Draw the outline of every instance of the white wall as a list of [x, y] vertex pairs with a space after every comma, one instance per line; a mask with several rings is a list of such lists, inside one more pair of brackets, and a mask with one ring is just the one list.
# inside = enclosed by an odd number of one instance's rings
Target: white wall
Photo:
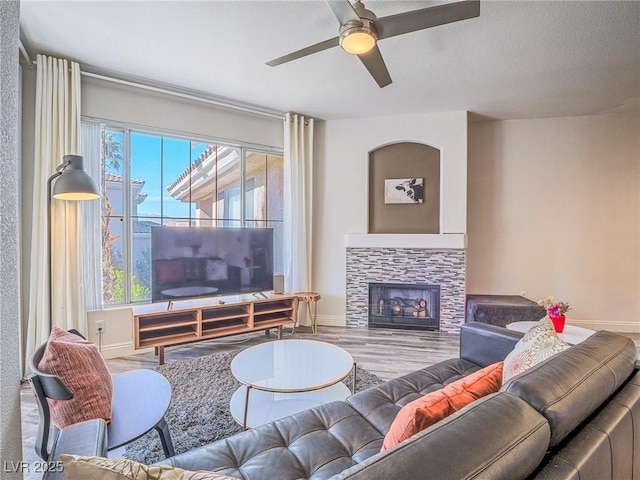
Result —
[[[134, 353], [140, 353], [148, 350], [141, 350], [135, 351], [133, 347], [133, 316], [132, 307], [124, 306], [101, 310], [89, 311], [87, 314], [87, 338], [92, 341], [101, 346], [102, 353], [105, 358], [113, 358]], [[104, 321], [104, 330], [100, 339], [96, 325], [97, 320]]]
[[620, 331], [640, 332], [640, 121], [637, 113], [626, 114], [472, 123], [469, 127], [469, 155], [467, 293], [516, 294], [526, 291], [528, 298], [536, 299], [552, 295], [571, 304], [574, 308], [567, 316], [572, 323]]
[[283, 148], [284, 134], [284, 126], [283, 119], [260, 116], [158, 93], [87, 77], [82, 77], [82, 115], [90, 117], [191, 134], [216, 139], [257, 144], [268, 147]]
[[318, 304], [318, 324], [344, 325], [345, 319], [346, 258], [345, 235], [349, 233], [366, 233], [368, 222], [368, 155], [370, 151], [387, 144], [406, 141], [425, 143], [440, 149], [442, 157], [441, 180], [441, 213], [442, 233], [465, 233], [467, 219], [466, 210], [467, 112], [410, 115], [340, 120], [319, 122], [316, 130], [315, 193], [313, 240], [313, 289], [321, 293], [322, 299]]

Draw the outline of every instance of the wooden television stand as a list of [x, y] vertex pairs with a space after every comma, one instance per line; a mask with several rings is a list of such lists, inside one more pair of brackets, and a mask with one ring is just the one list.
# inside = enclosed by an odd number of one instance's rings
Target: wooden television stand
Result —
[[253, 293], [220, 297], [200, 298], [188, 300], [177, 300], [133, 307], [133, 336], [135, 349], [155, 347], [158, 355], [158, 361], [161, 366], [164, 362], [164, 347], [252, 332], [277, 328], [278, 332], [278, 339], [282, 339], [282, 326], [288, 324], [294, 324], [297, 320], [298, 297], [294, 295], [282, 295], [266, 294], [266, 298], [254, 296]]

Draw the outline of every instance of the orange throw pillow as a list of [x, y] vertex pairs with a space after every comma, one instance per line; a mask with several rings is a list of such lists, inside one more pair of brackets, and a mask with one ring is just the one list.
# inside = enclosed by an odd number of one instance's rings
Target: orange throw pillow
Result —
[[502, 383], [502, 372], [503, 362], [497, 362], [452, 383], [441, 389], [430, 393], [405, 405], [398, 413], [385, 437], [381, 451], [391, 448], [408, 438], [443, 419], [476, 400], [491, 393], [497, 392], [500, 388]]
[[60, 428], [89, 419], [101, 418], [108, 422], [111, 420], [112, 410], [113, 385], [111, 375], [105, 362], [96, 345], [72, 333], [67, 332], [57, 327], [53, 327], [44, 354], [37, 368], [42, 372], [58, 376], [74, 395], [71, 400], [57, 400], [47, 399], [50, 409], [51, 420], [56, 427]]

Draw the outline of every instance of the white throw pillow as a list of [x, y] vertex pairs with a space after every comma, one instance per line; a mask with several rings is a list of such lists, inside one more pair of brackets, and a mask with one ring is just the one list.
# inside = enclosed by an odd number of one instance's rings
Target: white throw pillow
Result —
[[556, 333], [552, 323], [548, 317], [545, 317], [530, 329], [520, 340], [515, 347], [504, 360], [503, 375], [503, 385], [507, 383], [510, 379], [548, 358], [570, 347], [570, 345], [561, 340]]
[[513, 349], [521, 350], [528, 347], [540, 336], [545, 334], [552, 336], [557, 334], [552, 322], [548, 316], [545, 316], [527, 331]]

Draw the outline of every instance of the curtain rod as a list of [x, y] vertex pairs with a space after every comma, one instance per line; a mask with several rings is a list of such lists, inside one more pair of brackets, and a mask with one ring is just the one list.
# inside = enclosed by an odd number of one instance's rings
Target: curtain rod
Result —
[[29, 69], [30, 69], [34, 68], [34, 64], [31, 59], [21, 39], [19, 39], [19, 50], [23, 57], [24, 61]]
[[[218, 100], [194, 93], [186, 93], [142, 83], [90, 72], [83, 70], [81, 64], [81, 75], [84, 76], [141, 89], [174, 96], [203, 103], [206, 103], [243, 112], [266, 117], [280, 119], [284, 118], [284, 113], [264, 110], [254, 107], [243, 105], [229, 101]], [[37, 66], [31, 59], [20, 38], [19, 41], [19, 49], [29, 69], [31, 69]]]
[[180, 92], [173, 90], [153, 86], [136, 82], [116, 78], [94, 73], [88, 72], [81, 69], [81, 75], [92, 78], [151, 91], [205, 103], [241, 111], [252, 114], [273, 118], [282, 119], [285, 114], [270, 112], [251, 107], [213, 99], [198, 95]]

